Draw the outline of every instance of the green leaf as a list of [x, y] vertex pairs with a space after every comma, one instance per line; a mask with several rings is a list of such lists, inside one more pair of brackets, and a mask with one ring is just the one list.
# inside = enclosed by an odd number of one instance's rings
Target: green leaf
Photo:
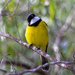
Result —
[[54, 2], [52, 1], [50, 1], [49, 8], [50, 13], [50, 17], [53, 18], [54, 17], [56, 12]]

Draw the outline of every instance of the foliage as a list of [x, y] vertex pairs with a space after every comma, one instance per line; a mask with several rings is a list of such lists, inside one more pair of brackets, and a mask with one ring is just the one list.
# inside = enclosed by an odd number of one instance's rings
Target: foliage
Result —
[[[13, 36], [17, 37], [22, 40], [26, 42], [25, 35], [25, 31], [27, 24], [28, 24], [26, 19], [28, 14], [30, 13], [34, 13], [40, 17], [46, 22], [48, 26], [49, 36], [50, 40], [49, 38], [48, 53], [48, 54], [54, 57], [55, 57], [55, 55], [52, 47], [55, 42], [55, 40], [57, 36], [59, 29], [62, 27], [70, 13], [73, 11], [73, 7], [75, 6], [74, 3], [75, 5], [75, 0], [2, 0], [4, 1], [0, 1], [0, 12], [2, 16], [0, 16], [0, 31], [12, 34]], [[41, 64], [40, 58], [38, 54], [20, 45], [12, 40], [1, 36], [0, 39], [0, 52], [3, 54], [0, 54], [0, 59], [2, 63], [4, 60], [8, 60], [9, 59], [11, 61], [17, 61], [19, 62], [28, 64], [30, 67], [34, 67], [38, 65], [42, 65]], [[75, 18], [74, 18], [71, 24], [65, 32], [63, 33], [64, 35], [61, 40], [59, 47], [63, 54], [66, 59], [66, 60], [70, 61], [74, 61], [73, 54], [75, 54], [75, 33], [74, 35], [75, 31]], [[11, 65], [3, 64], [5, 65], [2, 65], [6, 67], [0, 67], [0, 69], [1, 73], [5, 75], [5, 72], [10, 71], [10, 69]], [[66, 74], [64, 75], [72, 75], [72, 73], [66, 70], [62, 70], [62, 72], [58, 71], [60, 72], [57, 73], [61, 72], [60, 73], [60, 75]], [[51, 73], [51, 75], [55, 75], [54, 71], [54, 67], [52, 64], [50, 72], [49, 70], [49, 73]], [[16, 71], [18, 72], [24, 69], [24, 68], [16, 66], [15, 67]], [[61, 54], [60, 52], [61, 58], [63, 60], [64, 60]], [[33, 74], [36, 75], [40, 75], [37, 73]], [[1, 55], [4, 54], [5, 56]], [[26, 75], [28, 74], [23, 74]], [[16, 14], [13, 14], [14, 13]]]

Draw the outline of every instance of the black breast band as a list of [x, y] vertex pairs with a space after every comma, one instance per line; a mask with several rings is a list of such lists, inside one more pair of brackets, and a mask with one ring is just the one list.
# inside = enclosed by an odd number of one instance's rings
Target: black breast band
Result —
[[29, 26], [38, 26], [38, 25], [41, 21], [41, 19], [38, 20], [38, 21], [32, 24], [27, 25]]

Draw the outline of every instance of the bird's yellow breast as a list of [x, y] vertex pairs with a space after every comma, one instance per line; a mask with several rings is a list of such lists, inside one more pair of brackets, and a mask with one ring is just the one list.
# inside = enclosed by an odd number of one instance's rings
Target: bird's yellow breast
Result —
[[41, 21], [38, 26], [27, 26], [25, 35], [28, 43], [31, 44], [32, 44], [37, 47], [41, 49], [41, 50], [45, 50], [48, 43], [48, 33], [46, 24], [42, 21]]

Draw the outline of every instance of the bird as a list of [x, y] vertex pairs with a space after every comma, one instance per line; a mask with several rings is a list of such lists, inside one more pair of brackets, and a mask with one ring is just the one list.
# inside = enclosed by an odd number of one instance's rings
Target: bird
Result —
[[[29, 44], [29, 45], [34, 46], [46, 53], [47, 53], [48, 44], [49, 38], [48, 31], [48, 27], [46, 23], [39, 17], [34, 14], [35, 13], [30, 13], [27, 17], [28, 24], [26, 30], [25, 35], [26, 39]], [[43, 56], [41, 56], [41, 61], [43, 66], [45, 63], [48, 63], [48, 59]], [[43, 72], [44, 71], [48, 71], [49, 69], [49, 64], [48, 66], [42, 67]]]

